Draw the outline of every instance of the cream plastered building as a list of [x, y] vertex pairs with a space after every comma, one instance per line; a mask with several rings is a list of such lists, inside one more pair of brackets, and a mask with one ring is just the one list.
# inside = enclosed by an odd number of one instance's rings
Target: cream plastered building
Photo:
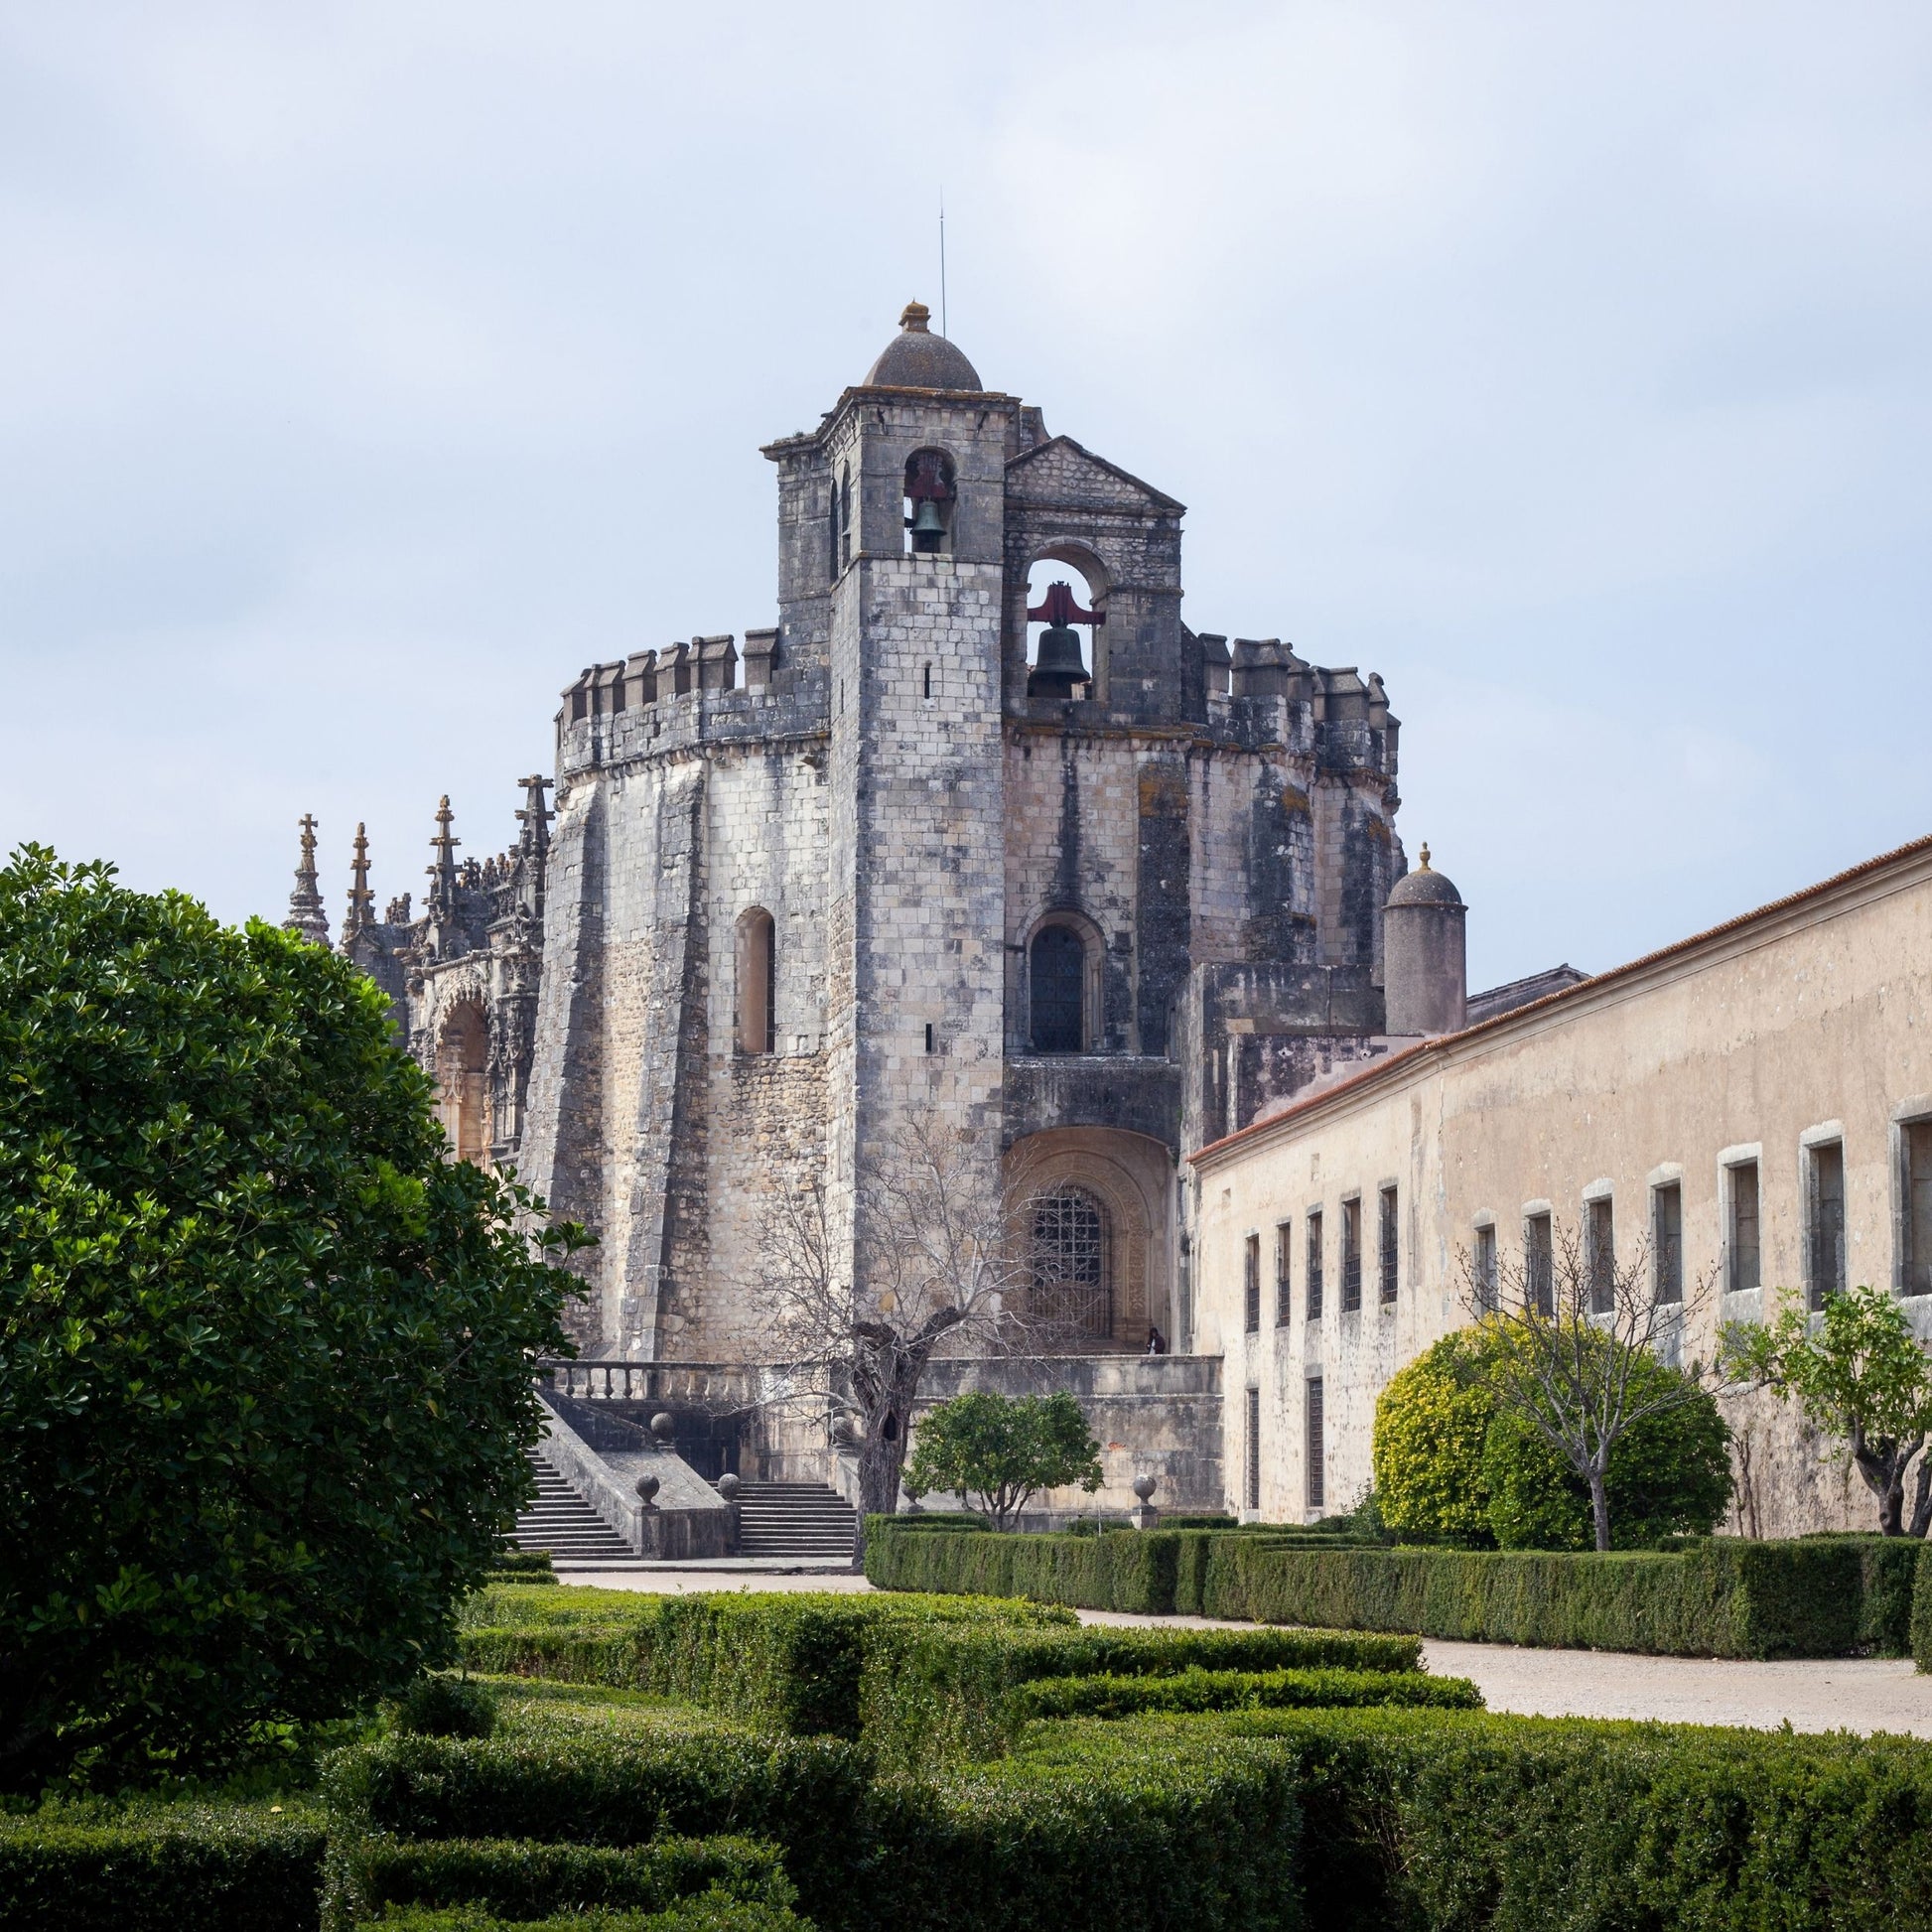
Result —
[[[1720, 1321], [1768, 1319], [1790, 1295], [1816, 1303], [1834, 1285], [1883, 1284], [1902, 1297], [1922, 1339], [1932, 1334], [1932, 839], [1926, 839], [1671, 947], [1509, 1012], [1428, 1037], [1390, 1040], [1387, 1056], [1191, 1155], [1187, 1184], [1197, 1191], [1198, 1351], [1223, 1356], [1228, 1504], [1262, 1520], [1304, 1520], [1350, 1506], [1369, 1484], [1375, 1400], [1395, 1370], [1466, 1320], [1469, 1274], [1492, 1244], [1507, 1278], [1551, 1216], [1560, 1228], [1606, 1227], [1623, 1264], [1641, 1255], [1665, 1294], [1711, 1274], [1714, 1290], [1681, 1336], [1685, 1356], [1710, 1360]], [[1840, 1449], [1767, 1395], [1725, 1398], [1734, 1435], [1732, 1529], [1767, 1536], [1875, 1525], [1874, 1502]], [[1447, 884], [1431, 900], [1459, 966], [1462, 901]]]

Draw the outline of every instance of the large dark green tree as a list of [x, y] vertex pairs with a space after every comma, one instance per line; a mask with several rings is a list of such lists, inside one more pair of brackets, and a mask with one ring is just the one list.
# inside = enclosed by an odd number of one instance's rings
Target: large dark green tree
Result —
[[539, 1431], [531, 1358], [568, 1347], [560, 1313], [576, 1280], [549, 1259], [582, 1237], [545, 1227], [536, 1202], [509, 1182], [448, 1159], [424, 1074], [397, 1048], [381, 993], [339, 957], [261, 923], [225, 929], [186, 897], [128, 892], [104, 865], [69, 867], [29, 846], [0, 872], [0, 1788], [23, 1789], [80, 1769], [111, 1776], [221, 1766], [273, 1725], [341, 1716], [450, 1654], [453, 1601], [479, 1579], [529, 1484], [525, 1449]]

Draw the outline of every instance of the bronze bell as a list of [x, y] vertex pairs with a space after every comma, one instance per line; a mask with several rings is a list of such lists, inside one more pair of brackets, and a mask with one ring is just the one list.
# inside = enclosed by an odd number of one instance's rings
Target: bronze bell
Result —
[[938, 503], [930, 497], [921, 497], [917, 502], [914, 515], [910, 521], [911, 545], [914, 553], [929, 554], [937, 553], [940, 549], [944, 534], [944, 525]]
[[1080, 636], [1069, 624], [1055, 623], [1043, 630], [1039, 637], [1036, 662], [1029, 680], [1029, 696], [1070, 697], [1074, 685], [1088, 682]]

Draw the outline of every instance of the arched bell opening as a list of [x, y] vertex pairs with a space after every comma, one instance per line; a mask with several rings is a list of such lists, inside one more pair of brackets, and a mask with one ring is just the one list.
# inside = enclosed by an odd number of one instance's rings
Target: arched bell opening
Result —
[[906, 458], [903, 481], [903, 502], [906, 554], [937, 555], [951, 553], [954, 515], [957, 504], [956, 473], [952, 458], [940, 449], [920, 449]]
[[481, 1005], [467, 999], [451, 1009], [439, 1030], [436, 1052], [438, 1110], [452, 1157], [481, 1166], [486, 1165], [489, 1136], [487, 1112], [487, 1031]]
[[1035, 561], [1028, 572], [1026, 597], [1028, 687], [1029, 698], [1082, 698], [1096, 695], [1099, 687], [1099, 637], [1104, 621], [1105, 575], [1080, 550], [1057, 546]]

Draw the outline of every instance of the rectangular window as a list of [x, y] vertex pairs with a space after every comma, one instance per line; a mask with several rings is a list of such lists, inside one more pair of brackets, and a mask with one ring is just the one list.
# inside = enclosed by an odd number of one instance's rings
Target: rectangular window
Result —
[[1276, 1293], [1276, 1325], [1285, 1325], [1290, 1322], [1292, 1310], [1291, 1277], [1292, 1223], [1287, 1221], [1277, 1224], [1275, 1246]]
[[1398, 1189], [1392, 1186], [1384, 1186], [1379, 1193], [1378, 1234], [1378, 1286], [1380, 1302], [1384, 1305], [1393, 1304], [1398, 1298], [1398, 1246], [1399, 1234]]
[[1474, 1284], [1478, 1308], [1485, 1312], [1494, 1312], [1499, 1305], [1497, 1233], [1492, 1223], [1475, 1228], [1473, 1264]]
[[1613, 1207], [1611, 1196], [1602, 1196], [1586, 1202], [1587, 1231], [1586, 1260], [1588, 1307], [1592, 1314], [1609, 1313], [1615, 1307], [1615, 1265]]
[[1341, 1307], [1343, 1311], [1359, 1311], [1361, 1304], [1361, 1203], [1358, 1197], [1341, 1202]]
[[1536, 1312], [1548, 1316], [1554, 1314], [1554, 1253], [1552, 1217], [1546, 1212], [1527, 1216], [1525, 1223], [1525, 1252], [1526, 1294]]
[[1307, 1217], [1306, 1316], [1311, 1320], [1320, 1319], [1323, 1311], [1323, 1217], [1320, 1209], [1310, 1211]]
[[1671, 1183], [1657, 1186], [1653, 1192], [1653, 1251], [1655, 1300], [1660, 1304], [1680, 1304], [1683, 1299], [1682, 1206], [1681, 1184]]
[[1759, 1172], [1756, 1161], [1737, 1163], [1726, 1171], [1728, 1197], [1725, 1258], [1727, 1291], [1734, 1294], [1755, 1290], [1760, 1286]]
[[1906, 1295], [1932, 1294], [1932, 1119], [1907, 1122], [1901, 1130], [1903, 1267], [1901, 1271], [1901, 1286]]
[[1258, 1387], [1250, 1387], [1246, 1392], [1247, 1422], [1245, 1505], [1248, 1510], [1259, 1510], [1261, 1491], [1261, 1446], [1260, 1437], [1261, 1393]]
[[1257, 1333], [1260, 1327], [1259, 1234], [1251, 1233], [1246, 1237], [1244, 1249], [1244, 1332]]
[[1306, 1382], [1306, 1434], [1307, 1440], [1306, 1494], [1308, 1507], [1313, 1510], [1325, 1508], [1324, 1456], [1323, 1379], [1315, 1376]]
[[1841, 1142], [1826, 1142], [1808, 1149], [1808, 1239], [1809, 1305], [1815, 1311], [1823, 1308], [1829, 1296], [1845, 1288], [1845, 1182], [1843, 1150]]

